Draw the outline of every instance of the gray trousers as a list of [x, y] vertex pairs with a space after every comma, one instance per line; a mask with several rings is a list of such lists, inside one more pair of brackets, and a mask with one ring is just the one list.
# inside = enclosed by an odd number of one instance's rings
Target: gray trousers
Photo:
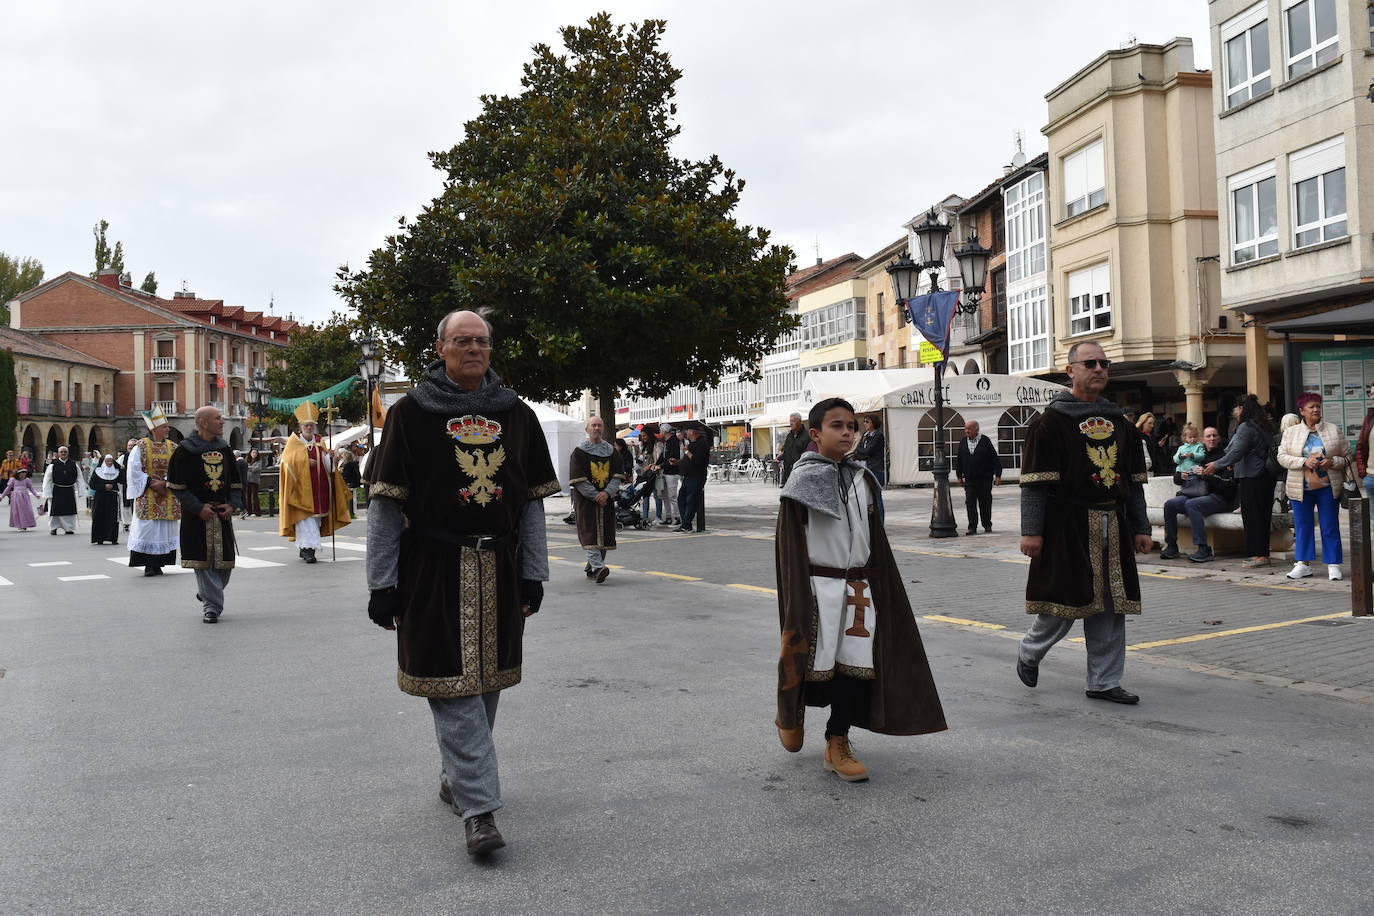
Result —
[[441, 759], [441, 780], [450, 787], [456, 811], [464, 818], [495, 811], [502, 807], [496, 754], [492, 735], [500, 692], [492, 692], [478, 696], [436, 699], [432, 697], [429, 702], [434, 719]]
[[[1125, 661], [1125, 617], [1109, 609], [1082, 620], [1087, 647], [1087, 690], [1106, 690], [1120, 686]], [[1035, 668], [1054, 644], [1064, 638], [1071, 630], [1074, 620], [1046, 614], [1038, 614], [1019, 644], [1018, 654], [1021, 662]]]
[[204, 610], [219, 614], [223, 612], [224, 592], [230, 580], [232, 569], [212, 569], [195, 569], [198, 597], [202, 602]]
[[673, 520], [679, 519], [678, 503], [677, 499], [681, 475], [662, 475], [664, 483], [663, 500], [668, 519]]
[[601, 569], [605, 564], [606, 550], [598, 548], [584, 548], [587, 567], [594, 571]]

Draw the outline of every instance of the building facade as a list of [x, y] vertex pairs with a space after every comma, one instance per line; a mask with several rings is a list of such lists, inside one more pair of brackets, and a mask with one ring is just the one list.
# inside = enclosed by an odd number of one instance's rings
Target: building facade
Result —
[[115, 380], [119, 371], [117, 367], [39, 335], [0, 326], [0, 348], [10, 351], [14, 359], [18, 420], [14, 440], [19, 447], [29, 451], [41, 465], [48, 454], [64, 444], [77, 456], [92, 450], [111, 454], [124, 444], [116, 428], [114, 401]]
[[156, 406], [169, 416], [177, 437], [194, 431], [193, 411], [205, 404], [215, 405], [226, 416], [225, 436], [235, 448], [244, 447], [251, 422], [245, 392], [255, 370], [264, 370], [279, 360], [296, 322], [223, 304], [223, 300], [200, 300], [191, 292], [177, 292], [171, 300], [162, 299], [124, 285], [115, 271], [103, 271], [96, 280], [68, 271], [10, 301], [11, 326], [34, 333], [120, 369], [113, 386], [114, 422], [136, 433], [139, 412]]
[[[1320, 390], [1338, 402], [1327, 406], [1357, 432], [1368, 400], [1361, 395], [1374, 376], [1362, 364], [1374, 356], [1364, 344], [1342, 338], [1371, 329], [1374, 297], [1374, 92], [1374, 9], [1364, 0], [1210, 0], [1209, 15], [1213, 54], [1222, 75], [1212, 90], [1217, 156], [1217, 187], [1223, 225], [1221, 304], [1246, 331], [1247, 389], [1292, 411], [1294, 398], [1301, 390]], [[1350, 351], [1343, 359], [1322, 352], [1335, 350]], [[1359, 397], [1343, 398], [1347, 386]]]

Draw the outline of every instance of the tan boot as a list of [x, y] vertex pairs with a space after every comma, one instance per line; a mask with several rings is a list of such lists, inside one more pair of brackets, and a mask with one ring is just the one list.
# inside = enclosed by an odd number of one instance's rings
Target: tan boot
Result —
[[801, 722], [794, 728], [788, 729], [783, 727], [775, 720], [780, 740], [786, 751], [794, 753], [799, 751], [803, 747], [804, 733], [804, 727]]
[[833, 772], [843, 780], [850, 782], [866, 781], [869, 777], [868, 769], [854, 757], [851, 746], [847, 737], [837, 736], [827, 736], [823, 767], [826, 771]]

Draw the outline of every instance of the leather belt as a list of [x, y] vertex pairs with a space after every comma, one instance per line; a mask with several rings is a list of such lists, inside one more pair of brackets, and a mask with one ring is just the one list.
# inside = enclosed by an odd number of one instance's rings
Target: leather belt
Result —
[[823, 566], [812, 564], [810, 568], [810, 575], [852, 581], [867, 579], [879, 574], [883, 571], [881, 567], [852, 567], [847, 569]]
[[510, 533], [498, 536], [482, 535], [461, 535], [437, 528], [419, 528], [416, 533], [444, 542], [460, 546], [483, 550], [495, 550], [512, 542], [515, 537]]

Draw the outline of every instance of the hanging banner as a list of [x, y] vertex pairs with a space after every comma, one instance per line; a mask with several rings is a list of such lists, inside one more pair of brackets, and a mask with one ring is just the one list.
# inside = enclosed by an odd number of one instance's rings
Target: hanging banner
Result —
[[950, 330], [960, 295], [959, 290], [937, 292], [908, 299], [906, 305], [910, 322], [940, 354], [940, 359], [948, 355]]

